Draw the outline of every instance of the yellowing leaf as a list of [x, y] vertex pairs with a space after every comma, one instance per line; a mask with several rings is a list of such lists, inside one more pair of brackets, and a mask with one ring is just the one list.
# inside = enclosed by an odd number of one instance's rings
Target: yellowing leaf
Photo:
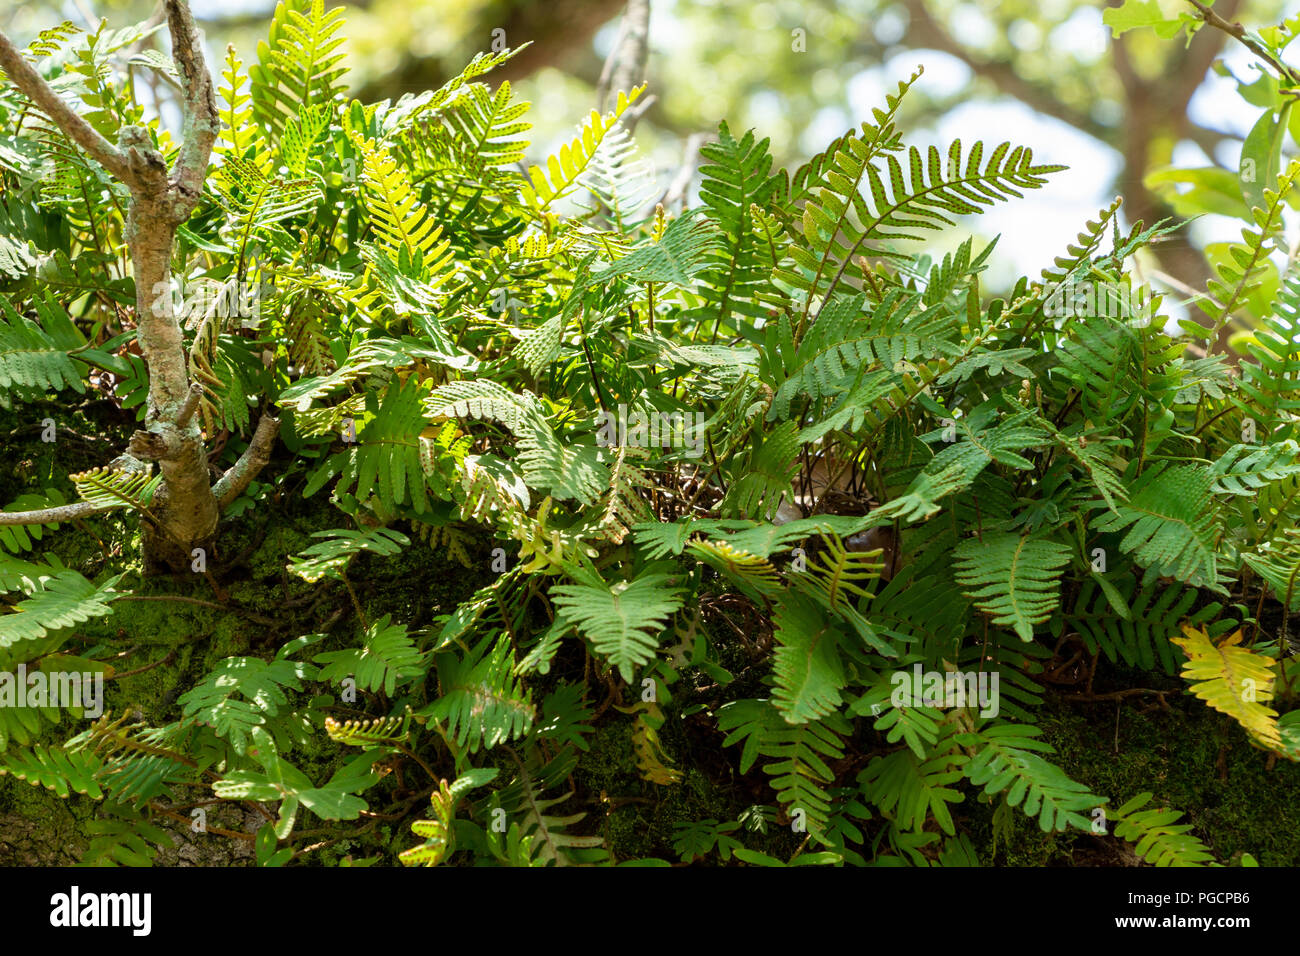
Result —
[[1240, 629], [1215, 645], [1206, 632], [1184, 623], [1182, 638], [1172, 637], [1170, 641], [1182, 648], [1189, 658], [1182, 672], [1183, 678], [1194, 682], [1190, 689], [1213, 708], [1230, 716], [1243, 726], [1255, 741], [1270, 749], [1281, 750], [1282, 742], [1276, 712], [1264, 703], [1273, 698], [1274, 659], [1239, 646], [1243, 636]]

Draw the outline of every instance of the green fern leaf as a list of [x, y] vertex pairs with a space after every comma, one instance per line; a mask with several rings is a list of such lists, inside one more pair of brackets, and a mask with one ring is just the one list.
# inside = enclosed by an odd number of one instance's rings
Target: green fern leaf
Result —
[[979, 608], [992, 616], [995, 624], [1012, 626], [1023, 641], [1033, 640], [1034, 625], [1045, 621], [1059, 605], [1059, 583], [1062, 567], [1070, 561], [1070, 548], [1058, 542], [1006, 532], [993, 532], [962, 542], [954, 551], [957, 581]]

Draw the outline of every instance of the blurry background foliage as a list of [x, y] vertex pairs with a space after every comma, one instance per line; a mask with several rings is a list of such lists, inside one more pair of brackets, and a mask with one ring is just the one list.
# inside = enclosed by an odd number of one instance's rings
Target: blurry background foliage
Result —
[[[657, 99], [636, 128], [641, 147], [669, 182], [694, 133], [711, 139], [724, 115], [735, 130], [754, 127], [770, 138], [776, 164], [797, 164], [833, 137], [869, 118], [871, 107], [919, 64], [927, 70], [899, 117], [918, 145], [977, 137], [991, 128], [1033, 147], [1042, 161], [1071, 166], [1030, 203], [1010, 204], [971, 225], [984, 238], [1002, 234], [990, 277], [994, 286], [1049, 265], [1052, 254], [1073, 240], [1079, 223], [1121, 194], [1127, 221], [1207, 214], [1140, 262], [1147, 276], [1168, 290], [1204, 289], [1210, 273], [1204, 251], [1214, 241], [1237, 238], [1240, 214], [1220, 193], [1224, 173], [1236, 177], [1242, 146], [1266, 99], [1249, 52], [1217, 30], [1201, 30], [1188, 45], [1139, 28], [1114, 39], [1102, 16], [1111, 3], [1077, 0], [652, 0], [647, 78]], [[345, 4], [351, 87], [365, 101], [436, 88], [479, 51], [532, 41], [532, 48], [494, 73], [493, 82], [508, 78], [533, 105], [533, 162], [554, 150], [572, 131], [561, 118], [584, 115], [593, 103], [603, 61], [616, 40], [625, 0], [358, 0]], [[85, 25], [105, 16], [115, 25], [159, 16], [156, 0], [30, 0], [0, 13], [0, 27], [22, 42], [63, 18]], [[254, 55], [275, 4], [266, 0], [195, 0], [194, 9], [207, 38], [211, 63], [233, 42], [245, 60]], [[1253, 26], [1279, 23], [1286, 12], [1281, 2], [1219, 0], [1214, 9], [1227, 19]], [[1128, 0], [1137, 7], [1162, 10], [1171, 17], [1192, 10], [1185, 0]], [[1168, 168], [1212, 170], [1198, 177], [1160, 178]]]

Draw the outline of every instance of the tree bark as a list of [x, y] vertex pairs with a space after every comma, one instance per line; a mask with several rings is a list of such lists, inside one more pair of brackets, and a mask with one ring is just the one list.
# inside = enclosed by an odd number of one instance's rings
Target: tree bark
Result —
[[[131, 190], [125, 233], [135, 281], [137, 338], [150, 375], [145, 428], [132, 436], [126, 459], [157, 461], [164, 479], [149, 509], [154, 518], [145, 534], [146, 569], [165, 566], [177, 571], [190, 567], [193, 548], [210, 548], [220, 516], [219, 495], [211, 483], [201, 428], [194, 414], [201, 386], [191, 383], [183, 334], [172, 303], [171, 261], [177, 227], [188, 219], [203, 192], [211, 151], [221, 127], [212, 82], [202, 51], [200, 37], [186, 0], [164, 0], [173, 56], [181, 82], [182, 144], [170, 169], [144, 128], [131, 125], [120, 129], [116, 146], [104, 139], [54, 91], [2, 32], [0, 36], [0, 68], [65, 134]], [[279, 425], [275, 418], [264, 417], [245, 456], [221, 481], [220, 498], [227, 503], [237, 497], [266, 462]], [[60, 520], [65, 513], [58, 508], [42, 512], [8, 513], [6, 523]]]

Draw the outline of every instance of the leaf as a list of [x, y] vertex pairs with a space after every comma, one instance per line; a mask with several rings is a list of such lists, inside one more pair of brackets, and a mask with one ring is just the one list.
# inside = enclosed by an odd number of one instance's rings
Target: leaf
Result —
[[1215, 709], [1232, 717], [1259, 743], [1269, 749], [1282, 750], [1282, 742], [1276, 711], [1265, 704], [1273, 698], [1275, 660], [1239, 645], [1243, 636], [1240, 630], [1214, 644], [1206, 631], [1183, 625], [1183, 637], [1171, 637], [1171, 641], [1179, 646], [1188, 657], [1181, 676], [1192, 682], [1191, 691]]
[[579, 584], [558, 586], [552, 589], [552, 600], [560, 614], [590, 641], [595, 651], [617, 668], [624, 682], [633, 682], [636, 668], [652, 660], [659, 646], [658, 640], [670, 617], [683, 606], [683, 596], [680, 588], [672, 584], [673, 576], [664, 572], [647, 569], [631, 580], [607, 584], [598, 578]]
[[962, 542], [953, 552], [958, 583], [979, 608], [992, 616], [995, 624], [1012, 626], [1023, 641], [1033, 640], [1034, 625], [1045, 621], [1058, 606], [1061, 568], [1069, 562], [1071, 552], [1068, 547], [1058, 542], [1006, 532], [986, 532], [983, 536]]
[[404, 684], [424, 674], [423, 668], [424, 654], [419, 651], [404, 625], [391, 623], [391, 614], [386, 614], [367, 627], [360, 648], [324, 652], [315, 656], [314, 661], [323, 665], [318, 676], [319, 680], [334, 681], [353, 676], [359, 689], [393, 695], [399, 681]]

